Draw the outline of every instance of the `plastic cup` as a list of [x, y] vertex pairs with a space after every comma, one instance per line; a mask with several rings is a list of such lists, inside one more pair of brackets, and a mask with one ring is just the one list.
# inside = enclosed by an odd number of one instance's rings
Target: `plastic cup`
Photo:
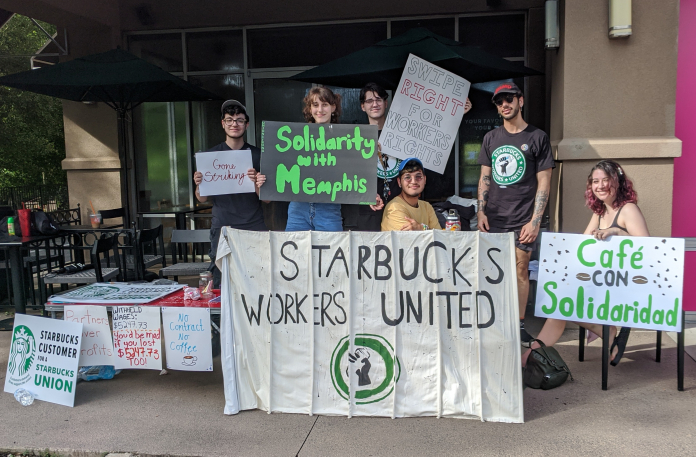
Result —
[[101, 214], [90, 214], [90, 220], [92, 228], [99, 228], [101, 223]]

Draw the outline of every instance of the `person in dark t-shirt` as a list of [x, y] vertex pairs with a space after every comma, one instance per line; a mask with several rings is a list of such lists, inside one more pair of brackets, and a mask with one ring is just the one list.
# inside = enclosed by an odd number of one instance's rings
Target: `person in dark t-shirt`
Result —
[[[264, 222], [263, 210], [258, 195], [258, 187], [255, 193], [246, 193], [205, 196], [200, 195], [199, 187], [203, 177], [202, 172], [196, 171], [194, 175], [194, 181], [196, 185], [195, 196], [201, 202], [212, 201], [212, 220], [210, 232], [211, 248], [209, 255], [213, 263], [211, 267], [213, 274], [214, 288], [220, 288], [221, 274], [215, 265], [215, 260], [221, 228], [227, 226], [238, 229], [258, 231], [264, 231], [268, 230]], [[253, 168], [246, 172], [252, 180], [260, 166], [260, 149], [250, 145], [244, 141], [244, 134], [250, 121], [243, 104], [235, 100], [228, 100], [222, 104], [222, 119], [221, 123], [227, 139], [208, 151], [241, 150], [251, 150]]]
[[529, 342], [532, 338], [524, 328], [524, 317], [529, 291], [529, 261], [536, 242], [549, 195], [552, 170], [555, 166], [548, 137], [543, 131], [526, 123], [522, 117], [523, 94], [514, 83], [507, 82], [498, 86], [494, 92], [493, 101], [504, 121], [502, 126], [488, 132], [484, 137], [478, 161], [482, 165], [478, 191], [478, 227], [480, 231], [496, 233], [514, 232], [515, 236], [519, 309], [522, 342]]

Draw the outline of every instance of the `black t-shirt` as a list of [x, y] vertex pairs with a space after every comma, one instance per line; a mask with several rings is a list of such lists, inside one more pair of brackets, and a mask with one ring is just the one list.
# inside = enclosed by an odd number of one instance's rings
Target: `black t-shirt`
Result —
[[479, 164], [492, 167], [492, 180], [485, 212], [491, 229], [517, 230], [531, 221], [537, 187], [537, 173], [555, 166], [548, 137], [545, 132], [529, 124], [522, 132], [511, 134], [502, 126], [488, 132], [484, 138], [478, 160]]
[[[208, 199], [212, 201], [212, 219], [211, 228], [220, 228], [224, 226], [229, 226], [233, 228], [247, 230], [267, 230], [264, 221], [264, 217], [261, 202], [256, 193], [241, 193], [239, 194], [232, 194], [209, 196]], [[253, 168], [260, 170], [260, 149], [245, 142], [242, 148], [251, 150]], [[225, 141], [212, 148], [206, 152], [232, 150]]]

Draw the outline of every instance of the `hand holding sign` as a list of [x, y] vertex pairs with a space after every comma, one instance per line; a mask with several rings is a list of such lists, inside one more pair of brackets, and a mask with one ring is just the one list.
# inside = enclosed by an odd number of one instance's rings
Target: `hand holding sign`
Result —
[[253, 168], [251, 150], [243, 151], [216, 151], [195, 153], [197, 170], [201, 173], [199, 186], [200, 195], [205, 196], [255, 192], [253, 182], [247, 175], [248, 170]]

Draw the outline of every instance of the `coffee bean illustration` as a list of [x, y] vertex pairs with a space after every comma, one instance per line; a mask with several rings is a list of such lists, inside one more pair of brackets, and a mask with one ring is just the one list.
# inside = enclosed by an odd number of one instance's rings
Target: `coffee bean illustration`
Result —
[[648, 279], [646, 277], [642, 276], [636, 276], [632, 278], [632, 281], [637, 284], [644, 284], [648, 283]]
[[577, 279], [583, 281], [588, 281], [592, 278], [591, 277], [589, 274], [585, 273], [578, 273], [576, 276]]

